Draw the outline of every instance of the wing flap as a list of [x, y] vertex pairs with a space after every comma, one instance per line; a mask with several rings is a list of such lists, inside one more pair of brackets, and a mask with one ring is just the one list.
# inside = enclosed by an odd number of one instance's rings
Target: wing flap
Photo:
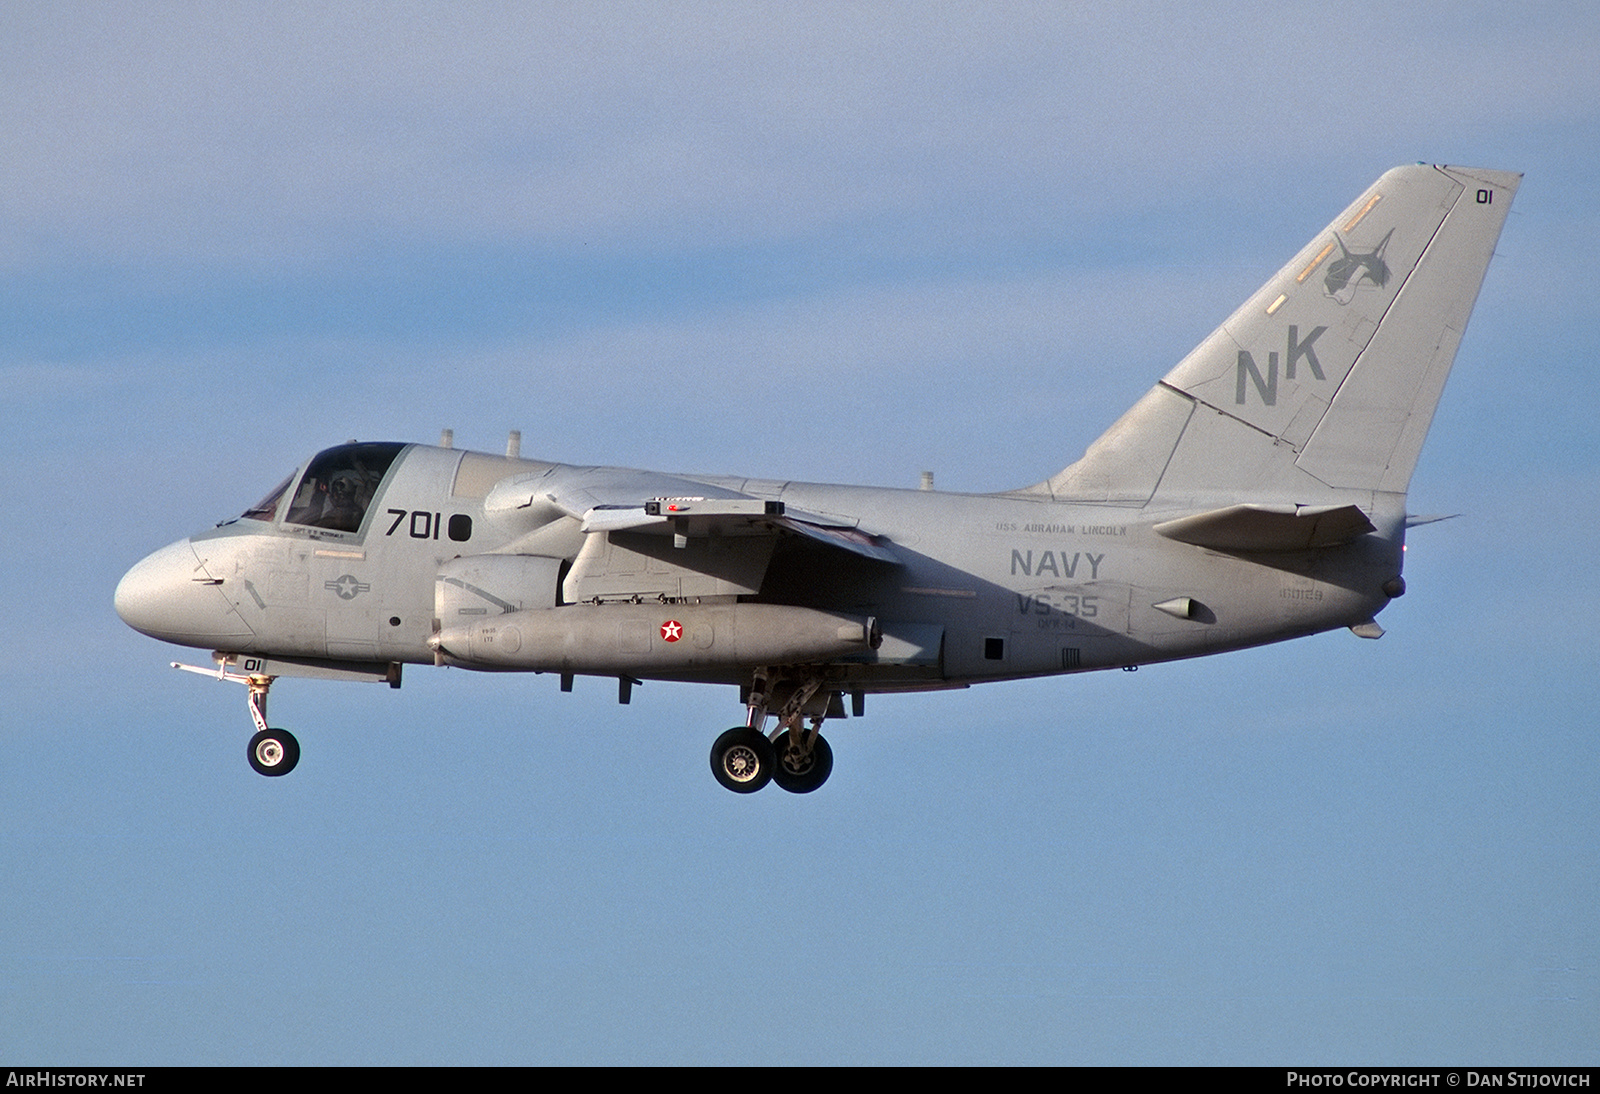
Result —
[[898, 564], [901, 559], [878, 538], [854, 528], [821, 525], [788, 517], [773, 522], [774, 526], [808, 538], [815, 542], [846, 551], [861, 557], [879, 562]]

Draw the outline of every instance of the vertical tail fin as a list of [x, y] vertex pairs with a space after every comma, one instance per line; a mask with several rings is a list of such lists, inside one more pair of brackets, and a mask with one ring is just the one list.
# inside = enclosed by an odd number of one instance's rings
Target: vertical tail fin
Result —
[[1244, 495], [1295, 497], [1343, 488], [1404, 494], [1520, 177], [1517, 173], [1420, 165], [1389, 170], [1090, 447], [1082, 459], [1029, 491], [1057, 497], [1141, 505], [1155, 497], [1174, 501]]

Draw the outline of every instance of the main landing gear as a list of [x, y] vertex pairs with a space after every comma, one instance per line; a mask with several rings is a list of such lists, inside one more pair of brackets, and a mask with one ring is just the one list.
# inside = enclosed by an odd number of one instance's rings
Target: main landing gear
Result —
[[[797, 683], [777, 713], [778, 725], [770, 739], [763, 731], [773, 684], [767, 673], [759, 670], [749, 695], [747, 725], [730, 729], [718, 737], [711, 750], [710, 761], [713, 775], [722, 786], [737, 793], [754, 793], [772, 782], [790, 793], [805, 794], [820, 788], [830, 775], [833, 764], [832, 750], [820, 733], [830, 696], [823, 696], [820, 706], [812, 702], [824, 681], [811, 677]], [[809, 730], [801, 725], [809, 713]]]
[[287, 730], [268, 727], [265, 714], [268, 693], [275, 676], [258, 673], [241, 674], [229, 671], [227, 662], [219, 660], [216, 672], [172, 661], [172, 667], [247, 685], [249, 709], [256, 731], [248, 743], [247, 758], [253, 770], [262, 776], [275, 777], [286, 775], [294, 769], [300, 759], [300, 746], [294, 735]]

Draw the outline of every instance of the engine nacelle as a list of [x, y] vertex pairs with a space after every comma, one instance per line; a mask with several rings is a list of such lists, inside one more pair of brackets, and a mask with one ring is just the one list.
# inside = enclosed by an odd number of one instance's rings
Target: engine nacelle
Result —
[[527, 555], [478, 555], [455, 558], [441, 565], [436, 578], [435, 614], [445, 629], [460, 624], [472, 617], [489, 617], [515, 610], [553, 608], [558, 602], [559, 577], [563, 563], [561, 559]]
[[446, 662], [468, 667], [618, 675], [823, 662], [874, 648], [882, 639], [876, 620], [783, 605], [727, 603], [710, 605], [613, 603], [510, 612], [463, 625], [445, 627], [429, 642]]

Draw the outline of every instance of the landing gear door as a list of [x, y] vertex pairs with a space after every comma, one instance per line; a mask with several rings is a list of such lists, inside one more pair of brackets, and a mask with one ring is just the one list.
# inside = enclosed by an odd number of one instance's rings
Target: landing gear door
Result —
[[441, 565], [436, 579], [435, 614], [442, 627], [464, 625], [477, 619], [527, 609], [547, 609], [557, 606], [561, 571], [565, 560], [551, 557], [522, 555], [481, 555], [453, 559]]

